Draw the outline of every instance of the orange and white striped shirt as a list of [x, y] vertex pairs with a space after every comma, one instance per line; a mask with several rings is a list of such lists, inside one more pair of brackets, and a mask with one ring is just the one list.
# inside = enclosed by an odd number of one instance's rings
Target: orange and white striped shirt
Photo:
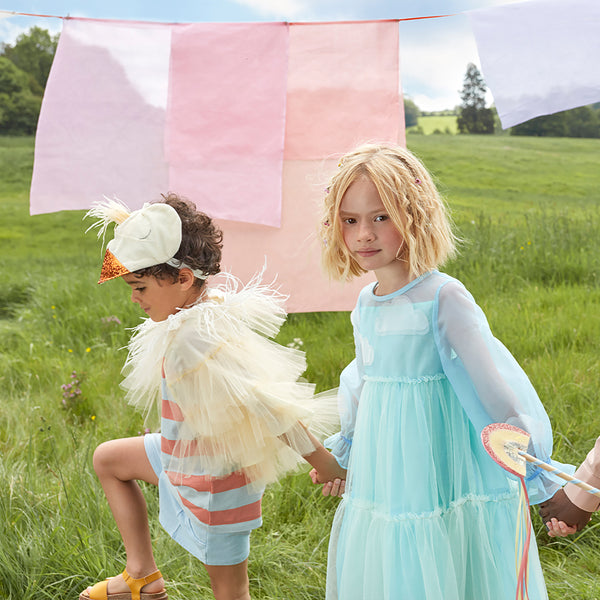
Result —
[[168, 398], [168, 390], [163, 373], [162, 386], [161, 430], [161, 459], [165, 473], [178, 495], [181, 505], [197, 519], [202, 526], [225, 532], [247, 531], [261, 526], [262, 522], [261, 509], [262, 489], [257, 490], [256, 486], [252, 486], [244, 474], [237, 472], [224, 476], [217, 477], [207, 472], [197, 472], [182, 476], [180, 472], [189, 472], [184, 467], [177, 472], [168, 469], [175, 462], [184, 461], [193, 455], [194, 463], [198, 465], [198, 457], [203, 454], [197, 444], [186, 444], [186, 455], [181, 456], [178, 450], [178, 444], [181, 440], [181, 432], [184, 421], [184, 417], [177, 403]]

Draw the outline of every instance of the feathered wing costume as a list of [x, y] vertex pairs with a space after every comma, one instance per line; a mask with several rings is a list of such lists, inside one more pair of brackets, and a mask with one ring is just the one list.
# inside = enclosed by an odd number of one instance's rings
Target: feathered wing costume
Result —
[[[173, 475], [185, 476], [206, 473], [217, 477], [240, 471], [258, 487], [270, 483], [303, 461], [301, 457], [315, 451], [315, 445], [304, 427], [308, 427], [319, 438], [335, 430], [338, 420], [336, 389], [316, 396], [313, 385], [299, 380], [306, 368], [305, 353], [277, 344], [272, 340], [285, 320], [284, 296], [272, 287], [262, 284], [258, 276], [245, 287], [232, 275], [225, 274], [224, 284], [214, 288], [208, 288], [197, 303], [170, 316], [165, 321], [157, 322], [147, 319], [135, 329], [128, 347], [129, 353], [123, 371], [125, 378], [122, 384], [129, 402], [149, 416], [159, 412], [163, 377], [167, 399], [176, 405], [181, 415], [177, 439], [173, 441], [172, 457], [166, 469]], [[108, 200], [93, 207], [88, 215], [97, 218], [100, 238], [112, 221], [123, 223], [127, 218], [127, 208], [117, 202]]]
[[306, 367], [304, 353], [282, 346], [269, 339], [277, 333], [285, 318], [283, 298], [274, 290], [255, 281], [237, 291], [238, 284], [230, 275], [223, 287], [208, 290], [203, 300], [161, 322], [145, 321], [136, 328], [129, 345], [129, 355], [124, 368], [125, 378], [122, 384], [132, 405], [149, 414], [158, 400], [163, 368], [168, 397], [181, 411], [183, 421], [168, 470], [183, 476], [201, 472], [222, 476], [238, 470], [258, 485], [268, 484], [303, 461], [301, 457], [316, 449], [305, 428], [305, 424], [319, 437], [332, 430], [337, 420], [337, 403], [335, 391], [315, 396], [314, 385], [299, 380]]

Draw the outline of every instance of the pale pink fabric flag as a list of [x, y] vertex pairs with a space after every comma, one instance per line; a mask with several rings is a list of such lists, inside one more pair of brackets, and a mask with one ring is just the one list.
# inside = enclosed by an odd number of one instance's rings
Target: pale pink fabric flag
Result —
[[155, 199], [168, 188], [168, 174], [164, 151], [164, 134], [167, 100], [171, 29], [162, 25], [148, 25], [70, 19], [65, 21], [45, 93], [36, 136], [35, 156], [30, 199], [31, 214], [70, 209], [83, 209], [106, 196], [116, 195], [136, 208], [148, 199]]
[[289, 295], [287, 309], [291, 312], [349, 310], [354, 306], [360, 289], [374, 279], [371, 273], [348, 283], [331, 282], [320, 268], [320, 244], [316, 234], [324, 190], [336, 168], [341, 154], [366, 141], [404, 142], [403, 104], [399, 93], [398, 22], [375, 22], [296, 24], [290, 25], [290, 45], [284, 169], [282, 227], [278, 229], [227, 222], [221, 222], [225, 236], [223, 265], [246, 281], [266, 260], [265, 280], [277, 279], [283, 292]]
[[169, 169], [169, 188], [194, 199], [209, 215], [225, 219], [279, 226], [281, 219], [281, 185], [285, 121], [288, 26], [280, 23], [204, 24], [182, 25], [173, 29], [169, 102], [166, 143]]
[[31, 214], [67, 209], [86, 208], [104, 195], [119, 197], [132, 208], [139, 208], [145, 201], [159, 199], [162, 192], [174, 189], [184, 195], [199, 195], [205, 210], [216, 217], [280, 226], [281, 182], [285, 120], [288, 26], [282, 23], [171, 25], [71, 19], [65, 21], [45, 95], [37, 131], [31, 198]]
[[596, 0], [532, 0], [468, 12], [476, 40], [484, 78], [492, 93], [503, 128], [507, 128], [541, 115], [549, 114], [600, 101], [600, 2]]
[[397, 21], [365, 21], [367, 22], [299, 24], [292, 25], [290, 33], [290, 57], [288, 81], [285, 159], [320, 159], [345, 152], [366, 141], [404, 141], [404, 118], [400, 92], [400, 80], [398, 46], [399, 27]]

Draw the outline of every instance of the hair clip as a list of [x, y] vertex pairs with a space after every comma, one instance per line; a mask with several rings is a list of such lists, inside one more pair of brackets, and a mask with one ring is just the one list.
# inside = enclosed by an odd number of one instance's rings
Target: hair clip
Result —
[[329, 186], [325, 188], [324, 189], [325, 194], [329, 194], [330, 190], [330, 187]]
[[420, 179], [419, 178], [415, 178], [415, 183], [418, 185], [422, 183]]
[[323, 222], [323, 224], [325, 227], [329, 227], [330, 225], [329, 221], [327, 220]]

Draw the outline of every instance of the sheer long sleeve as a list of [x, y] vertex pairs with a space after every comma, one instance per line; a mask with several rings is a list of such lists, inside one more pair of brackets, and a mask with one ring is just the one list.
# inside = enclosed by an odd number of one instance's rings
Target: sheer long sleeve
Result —
[[340, 418], [340, 424], [341, 430], [337, 433], [325, 440], [324, 445], [331, 450], [339, 464], [342, 468], [347, 468], [351, 449], [362, 382], [355, 359], [344, 369], [340, 377], [340, 384], [338, 392], [338, 406]]
[[[362, 373], [362, 362], [360, 345], [355, 340], [356, 356], [341, 373], [337, 399], [341, 430], [325, 440], [324, 446], [330, 449], [341, 467], [347, 468], [351, 450], [360, 396], [363, 384]], [[356, 328], [357, 311], [353, 311], [352, 316], [353, 324]]]
[[[539, 459], [571, 472], [573, 468], [552, 461], [552, 430], [547, 414], [526, 374], [503, 344], [493, 336], [485, 316], [468, 291], [458, 282], [452, 280], [439, 288], [437, 302], [437, 325], [436, 338], [443, 367], [467, 414], [479, 433], [486, 425], [496, 422], [508, 423], [524, 430], [531, 435], [529, 451]], [[550, 497], [564, 482], [546, 472], [528, 465], [526, 481], [531, 504], [539, 503]]]

